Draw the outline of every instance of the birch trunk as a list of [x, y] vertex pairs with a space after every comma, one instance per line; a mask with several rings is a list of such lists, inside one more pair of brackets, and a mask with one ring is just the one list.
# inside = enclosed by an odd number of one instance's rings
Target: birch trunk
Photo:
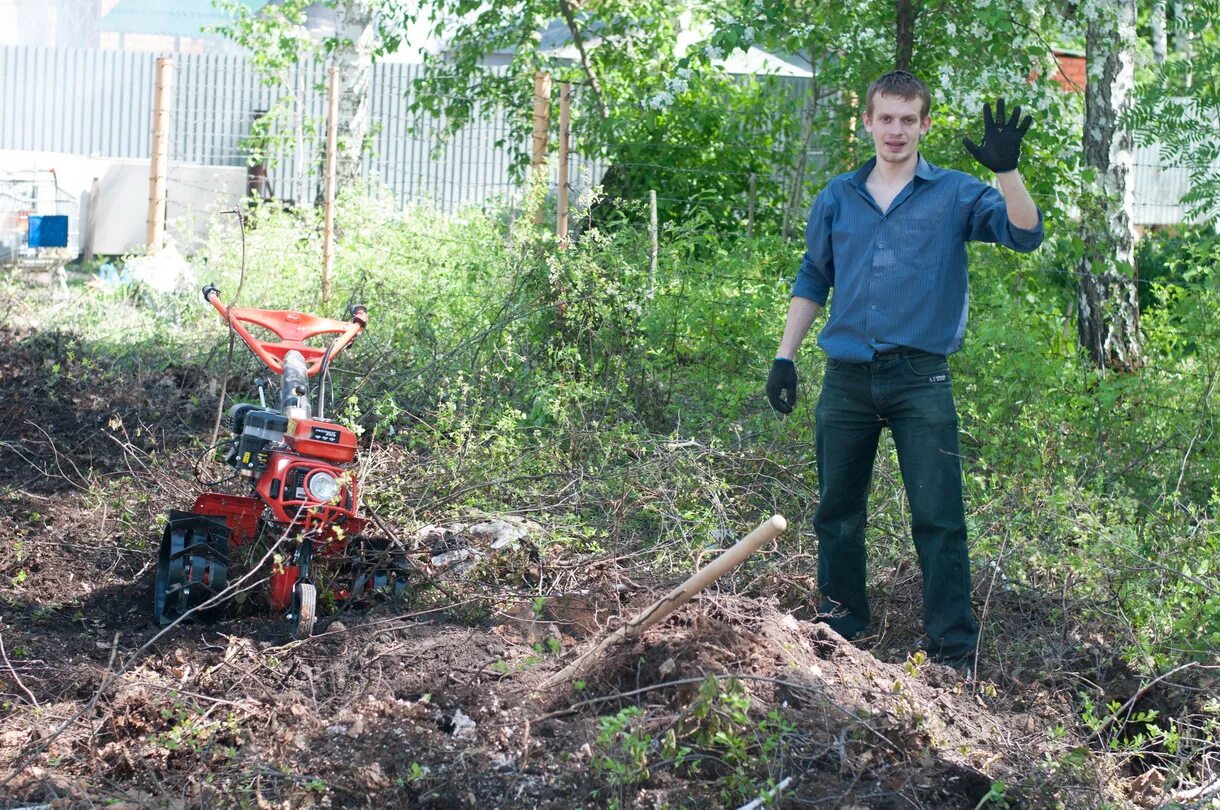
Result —
[[1134, 276], [1133, 185], [1133, 134], [1121, 128], [1120, 119], [1133, 102], [1136, 0], [1088, 0], [1086, 108], [1083, 141], [1084, 165], [1092, 177], [1083, 184], [1081, 200], [1081, 233], [1084, 246], [1079, 272], [1078, 325], [1079, 341], [1096, 367], [1126, 372], [1141, 366], [1138, 292]]
[[[1188, 0], [1174, 0], [1172, 7], [1174, 24], [1173, 29], [1172, 42], [1173, 52], [1189, 58], [1191, 54], [1191, 36], [1188, 17], [1193, 11]], [[1193, 88], [1193, 74], [1188, 72], [1185, 77], [1185, 88]]]
[[1166, 63], [1168, 46], [1166, 30], [1167, 10], [1167, 0], [1154, 0], [1150, 13], [1149, 21], [1151, 44], [1154, 60], [1158, 65]]
[[1174, 21], [1173, 46], [1174, 52], [1180, 54], [1189, 54], [1190, 46], [1189, 30], [1186, 24], [1186, 20], [1188, 12], [1186, 0], [1174, 0], [1172, 8]]
[[363, 176], [363, 160], [369, 135], [370, 119], [370, 93], [376, 32], [373, 7], [369, 0], [343, 0], [336, 5], [336, 31], [340, 44], [335, 53], [335, 63], [339, 71], [338, 152], [336, 166], [336, 195], [351, 184], [359, 182]]

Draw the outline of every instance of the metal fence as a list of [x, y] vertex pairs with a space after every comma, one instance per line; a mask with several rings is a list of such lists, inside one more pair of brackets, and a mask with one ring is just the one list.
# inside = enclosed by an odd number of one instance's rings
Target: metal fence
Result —
[[[88, 49], [59, 49], [7, 46], [0, 48], [0, 150], [62, 153], [106, 159], [145, 159], [150, 156], [156, 54]], [[306, 201], [314, 198], [319, 182], [326, 116], [325, 65], [312, 60], [293, 67], [275, 87], [263, 83], [245, 57], [219, 54], [176, 54], [172, 94], [171, 163], [239, 167], [248, 165], [247, 140], [257, 117], [290, 95], [290, 115], [277, 125], [282, 145], [271, 157], [267, 181], [277, 197]], [[423, 119], [418, 129], [409, 110], [412, 87], [421, 70], [419, 65], [385, 63], [374, 66], [370, 95], [372, 148], [365, 161], [366, 176], [387, 185], [402, 203], [428, 201], [446, 212], [518, 192], [521, 186], [508, 171], [514, 150], [508, 120], [502, 110], [488, 110], [450, 139], [443, 138], [439, 122]], [[576, 185], [601, 176], [597, 163], [574, 153], [572, 177]]]

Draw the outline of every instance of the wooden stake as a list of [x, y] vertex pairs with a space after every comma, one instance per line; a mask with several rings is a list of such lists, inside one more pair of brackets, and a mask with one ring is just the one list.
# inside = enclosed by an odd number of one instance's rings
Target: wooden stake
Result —
[[607, 637], [591, 650], [583, 654], [559, 673], [547, 679], [540, 688], [545, 689], [573, 679], [603, 655], [607, 649], [627, 639], [637, 637], [650, 627], [662, 621], [675, 610], [724, 575], [737, 567], [760, 547], [774, 539], [786, 529], [786, 520], [780, 515], [774, 515], [708, 565], [694, 574], [682, 584]]
[[328, 120], [325, 171], [325, 204], [323, 243], [322, 289], [321, 296], [323, 308], [329, 304], [331, 292], [331, 277], [333, 262], [335, 180], [337, 149], [338, 87], [338, 68], [332, 66], [329, 72], [328, 95]]
[[[540, 184], [545, 180], [546, 161], [549, 141], [550, 111], [550, 74], [542, 71], [535, 72], [534, 115], [534, 123], [532, 141], [532, 169], [531, 178], [533, 183]], [[533, 222], [540, 225], [544, 222], [543, 206], [540, 202], [533, 216]]]
[[173, 60], [169, 57], [158, 57], [156, 61], [151, 163], [147, 226], [147, 255], [153, 255], [161, 248], [165, 232], [165, 215], [171, 95], [173, 76]]
[[650, 291], [655, 291], [658, 261], [659, 247], [658, 222], [658, 208], [656, 190], [651, 188], [649, 192], [650, 210], [650, 258], [649, 281]]
[[562, 82], [560, 93], [560, 115], [558, 153], [558, 179], [556, 231], [561, 248], [566, 248], [569, 223], [568, 196], [569, 168], [570, 82]]

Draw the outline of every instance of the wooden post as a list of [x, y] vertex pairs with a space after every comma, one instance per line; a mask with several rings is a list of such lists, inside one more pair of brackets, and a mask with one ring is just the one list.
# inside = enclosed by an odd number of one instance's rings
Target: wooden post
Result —
[[[534, 111], [534, 121], [532, 141], [532, 163], [531, 182], [540, 185], [544, 179], [549, 137], [550, 113], [550, 74], [542, 71], [535, 72]], [[540, 202], [532, 217], [535, 224], [542, 224], [544, 220], [543, 206]]]
[[169, 57], [160, 57], [156, 59], [151, 163], [147, 226], [147, 252], [150, 256], [159, 250], [164, 240], [165, 228], [165, 211], [171, 103], [172, 98], [173, 60]]
[[563, 670], [547, 679], [540, 688], [545, 689], [576, 677], [589, 664], [594, 662], [610, 647], [628, 638], [640, 635], [648, 628], [662, 621], [675, 610], [724, 575], [737, 567], [760, 547], [774, 539], [786, 529], [786, 520], [780, 515], [773, 515], [737, 543], [668, 594], [625, 624], [593, 648], [580, 656]]
[[561, 248], [566, 248], [569, 223], [569, 192], [568, 188], [569, 170], [570, 82], [562, 82], [560, 93], [560, 115], [558, 153], [558, 178], [556, 231]]
[[650, 258], [649, 281], [650, 291], [655, 291], [658, 262], [659, 246], [658, 221], [658, 208], [656, 190], [651, 188], [649, 192], [650, 208]]
[[328, 95], [328, 117], [326, 159], [324, 231], [323, 236], [322, 300], [323, 308], [329, 304], [331, 289], [331, 275], [333, 263], [335, 175], [336, 167], [338, 102], [338, 69], [332, 66], [329, 72]]

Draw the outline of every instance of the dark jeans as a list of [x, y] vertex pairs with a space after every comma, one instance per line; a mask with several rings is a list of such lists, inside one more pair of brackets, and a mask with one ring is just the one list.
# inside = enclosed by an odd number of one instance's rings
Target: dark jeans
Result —
[[834, 615], [827, 622], [847, 639], [855, 636], [869, 624], [870, 610], [866, 594], [866, 551], [864, 538], [868, 495], [875, 456], [882, 427], [891, 429], [911, 510], [912, 534], [923, 575], [923, 620], [931, 656], [948, 660], [972, 653], [977, 643], [978, 626], [971, 612], [970, 593], [971, 584], [965, 528], [957, 418], [947, 358], [911, 349], [878, 355], [872, 363], [852, 364], [829, 360], [816, 410], [816, 440], [820, 503], [813, 520], [819, 540], [819, 586], [826, 601], [820, 610]]

